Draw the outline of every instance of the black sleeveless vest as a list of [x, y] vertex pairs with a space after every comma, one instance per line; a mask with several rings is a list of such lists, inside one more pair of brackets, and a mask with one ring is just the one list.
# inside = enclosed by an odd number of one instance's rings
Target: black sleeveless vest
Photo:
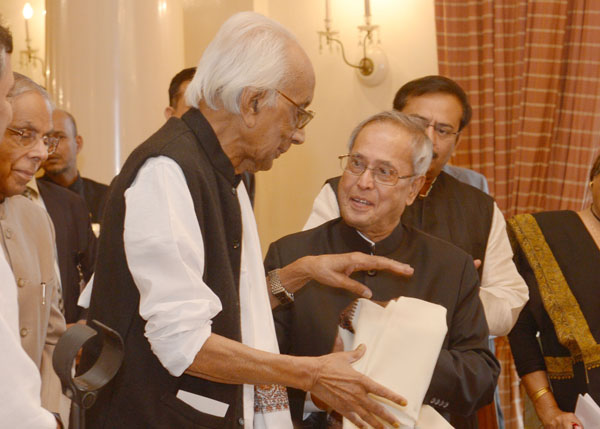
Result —
[[[128, 268], [124, 252], [123, 235], [125, 208], [124, 194], [147, 159], [164, 155], [176, 161], [182, 169], [193, 200], [195, 213], [203, 236], [205, 251], [205, 268], [203, 279], [220, 299], [224, 309], [212, 320], [212, 332], [241, 342], [239, 287], [242, 230], [241, 213], [235, 190], [240, 180], [222, 149], [210, 125], [197, 109], [192, 109], [181, 119], [171, 119], [149, 139], [134, 150], [111, 185], [103, 219], [89, 319], [97, 319], [120, 333], [125, 343], [125, 357], [121, 368], [115, 378], [101, 393], [96, 404], [86, 413], [88, 428], [234, 428], [243, 426], [242, 386], [217, 383], [186, 375], [174, 377], [161, 365], [144, 334], [145, 321], [139, 315], [139, 294]], [[229, 404], [227, 414], [221, 418], [199, 412], [175, 397], [179, 388]]]

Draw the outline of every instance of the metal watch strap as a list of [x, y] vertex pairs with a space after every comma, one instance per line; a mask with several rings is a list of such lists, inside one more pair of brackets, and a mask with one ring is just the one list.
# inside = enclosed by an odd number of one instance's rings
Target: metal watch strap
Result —
[[281, 304], [286, 304], [290, 303], [294, 301], [294, 295], [285, 289], [282, 285], [278, 273], [280, 269], [275, 269], [268, 273], [267, 277], [272, 294], [279, 300]]

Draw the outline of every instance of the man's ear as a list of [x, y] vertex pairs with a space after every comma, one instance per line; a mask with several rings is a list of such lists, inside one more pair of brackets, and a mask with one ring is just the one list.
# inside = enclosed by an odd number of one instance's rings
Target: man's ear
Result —
[[81, 150], [83, 148], [84, 142], [83, 138], [81, 135], [77, 135], [75, 138], [76, 148], [76, 154], [78, 154]]
[[412, 204], [419, 193], [424, 184], [426, 179], [424, 175], [422, 175], [417, 177], [412, 181], [410, 191], [408, 197], [407, 195], [406, 205], [408, 206]]
[[174, 108], [170, 106], [167, 106], [164, 111], [164, 115], [166, 120], [170, 119], [174, 114], [175, 112]]
[[261, 109], [263, 104], [262, 102], [267, 91], [254, 89], [254, 88], [247, 87], [243, 89], [240, 99], [240, 115], [247, 127], [252, 128], [256, 123], [257, 117]]

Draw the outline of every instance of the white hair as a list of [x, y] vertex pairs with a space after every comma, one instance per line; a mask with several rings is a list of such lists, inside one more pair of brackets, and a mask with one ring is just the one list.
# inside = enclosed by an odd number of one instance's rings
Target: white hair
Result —
[[413, 175], [418, 176], [425, 175], [431, 163], [433, 152], [433, 144], [425, 132], [423, 121], [395, 110], [381, 112], [369, 117], [357, 125], [351, 134], [348, 145], [349, 153], [352, 149], [359, 133], [368, 125], [375, 122], [389, 122], [405, 130], [409, 135], [411, 139], [412, 151], [412, 159]]
[[[289, 64], [287, 50], [290, 41], [297, 41], [295, 37], [280, 24], [255, 12], [240, 12], [229, 18], [221, 27], [215, 37], [207, 47], [198, 64], [196, 72], [185, 93], [186, 104], [197, 107], [201, 99], [214, 111], [221, 107], [234, 114], [240, 114], [239, 102], [243, 89], [247, 87], [266, 90], [271, 90], [284, 85], [289, 77]], [[274, 102], [275, 90], [269, 100]]]
[[45, 88], [38, 84], [28, 77], [17, 72], [13, 72], [14, 80], [14, 84], [7, 94], [7, 98], [12, 102], [11, 100], [20, 95], [31, 91], [36, 92], [41, 95], [44, 99], [50, 110], [54, 110], [54, 104]]

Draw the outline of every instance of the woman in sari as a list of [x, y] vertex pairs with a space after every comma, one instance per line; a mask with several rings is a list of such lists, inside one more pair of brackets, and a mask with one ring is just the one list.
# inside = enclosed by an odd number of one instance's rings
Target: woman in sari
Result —
[[565, 428], [582, 427], [581, 422], [573, 415], [578, 395], [589, 393], [595, 401], [600, 403], [600, 155], [595, 161], [590, 174], [590, 187], [594, 198], [591, 206], [578, 212], [564, 210], [514, 216], [509, 223], [515, 249], [515, 261], [520, 273], [529, 285], [530, 299], [509, 336], [510, 343], [518, 373], [541, 421], [545, 428]]

